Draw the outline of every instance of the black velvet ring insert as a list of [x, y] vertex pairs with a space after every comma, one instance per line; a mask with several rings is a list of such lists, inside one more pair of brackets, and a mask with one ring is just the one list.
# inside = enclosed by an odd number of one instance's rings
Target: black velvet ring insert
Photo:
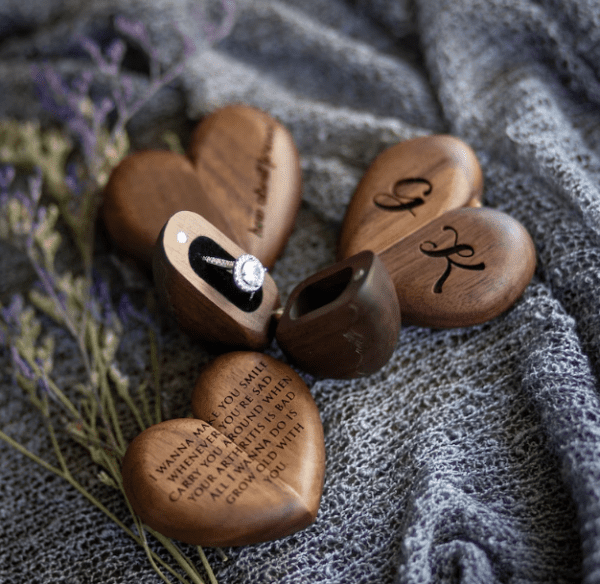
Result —
[[190, 265], [195, 273], [237, 307], [246, 312], [253, 312], [261, 305], [263, 297], [262, 288], [255, 292], [253, 296], [249, 293], [242, 291], [235, 285], [232, 272], [224, 268], [212, 265], [204, 261], [201, 257], [208, 256], [233, 261], [237, 259], [227, 252], [219, 245], [211, 239], [205, 236], [199, 236], [190, 243], [188, 257]]

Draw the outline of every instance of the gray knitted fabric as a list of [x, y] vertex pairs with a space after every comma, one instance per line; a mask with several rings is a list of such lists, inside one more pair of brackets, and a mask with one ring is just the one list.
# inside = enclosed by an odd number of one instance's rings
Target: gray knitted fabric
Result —
[[[206, 551], [220, 583], [466, 583], [600, 582], [600, 98], [600, 2], [594, 0], [307, 0], [237, 0], [236, 24], [227, 38], [198, 52], [189, 62], [176, 90], [166, 91], [135, 118], [130, 130], [139, 147], [150, 141], [154, 128], [183, 130], [205, 113], [230, 102], [245, 102], [267, 110], [291, 130], [301, 152], [305, 201], [294, 233], [273, 274], [284, 300], [297, 282], [334, 261], [335, 243], [345, 208], [360, 177], [374, 157], [387, 146], [416, 135], [448, 131], [474, 146], [485, 176], [484, 204], [503, 210], [522, 222], [532, 235], [538, 254], [537, 274], [520, 301], [504, 315], [479, 327], [439, 331], [415, 327], [403, 327], [393, 358], [379, 373], [356, 381], [317, 380], [304, 375], [321, 412], [325, 432], [327, 465], [323, 498], [317, 521], [306, 530], [278, 541], [226, 550], [227, 562], [211, 549]], [[46, 583], [159, 583], [142, 550], [72, 488], [0, 442], [0, 580], [3, 584]], [[186, 0], [4, 0], [0, 4], [0, 115], [32, 118], [44, 115], [31, 89], [29, 63], [51, 60], [58, 66], [72, 66], [73, 53], [67, 40], [75, 31], [106, 39], [114, 14], [134, 16], [149, 24], [166, 55], [174, 48], [174, 22], [180, 21], [194, 34]], [[197, 370], [211, 356], [165, 321], [162, 330], [164, 393], [171, 417], [186, 415]], [[42, 420], [14, 386], [3, 356], [0, 427], [38, 453], [50, 453]], [[127, 511], [117, 495], [94, 479], [95, 471], [76, 446], [67, 446], [70, 461], [98, 498], [124, 518]], [[2, 291], [23, 289], [27, 278], [17, 259], [2, 252]], [[57, 362], [64, 385], [76, 378], [68, 339], [60, 340]], [[122, 348], [131, 355], [131, 374], [149, 363], [133, 339]], [[118, 253], [106, 244], [98, 250], [97, 268], [114, 263]], [[275, 342], [268, 352], [281, 358]]]

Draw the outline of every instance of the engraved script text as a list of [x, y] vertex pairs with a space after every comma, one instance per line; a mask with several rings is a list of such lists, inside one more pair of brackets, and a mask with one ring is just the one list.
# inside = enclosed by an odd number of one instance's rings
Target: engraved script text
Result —
[[[397, 181], [392, 188], [392, 193], [379, 193], [372, 199], [375, 206], [385, 211], [396, 212], [408, 211], [415, 217], [414, 209], [426, 203], [424, 197], [429, 195], [432, 191], [432, 186], [430, 182], [423, 178], [406, 178]], [[411, 196], [409, 193], [413, 185], [421, 185], [426, 188], [422, 191], [421, 196]]]
[[[454, 260], [451, 256], [456, 255], [462, 258], [472, 257], [475, 253], [474, 247], [466, 244], [458, 244], [458, 233], [452, 226], [444, 226], [443, 231], [452, 231], [454, 234], [454, 245], [444, 249], [437, 249], [437, 244], [431, 241], [424, 242], [420, 246], [420, 251], [428, 257], [439, 258], [444, 257], [447, 261], [447, 265], [445, 270], [435, 284], [433, 290], [434, 293], [442, 293], [442, 287], [450, 275], [453, 266], [463, 269], [468, 270], [480, 271], [485, 269], [485, 263], [481, 262], [477, 264], [464, 264]], [[431, 249], [424, 249], [425, 244], [431, 246]]]
[[275, 168], [271, 158], [271, 154], [273, 146], [274, 130], [274, 126], [268, 125], [266, 137], [260, 157], [257, 159], [255, 167], [258, 177], [259, 184], [254, 191], [257, 197], [257, 206], [254, 216], [254, 226], [250, 231], [259, 237], [262, 237], [264, 224], [264, 212], [262, 208], [266, 203], [268, 194], [269, 182], [271, 174], [271, 170]]
[[154, 470], [149, 476], [155, 481], [159, 478], [167, 481], [170, 502], [174, 503], [183, 498], [193, 502], [224, 500], [228, 504], [235, 504], [253, 483], [263, 481], [270, 483], [278, 480], [288, 467], [282, 455], [305, 430], [303, 424], [299, 422], [292, 377], [272, 371], [264, 361], [259, 361], [255, 367], [244, 374], [237, 384], [231, 386], [209, 415], [209, 424], [198, 419], [198, 429], [179, 444]]

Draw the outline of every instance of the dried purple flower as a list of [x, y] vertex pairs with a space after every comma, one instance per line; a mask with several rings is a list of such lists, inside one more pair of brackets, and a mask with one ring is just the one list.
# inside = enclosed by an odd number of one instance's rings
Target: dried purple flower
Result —
[[56, 98], [60, 97], [63, 102], [69, 93], [69, 89], [63, 79], [55, 69], [46, 64], [44, 66], [32, 66], [32, 75], [36, 83], [41, 104], [43, 108], [55, 115], [58, 119], [67, 120], [72, 113], [72, 107], [66, 103], [59, 103]]
[[19, 318], [24, 306], [24, 301], [22, 295], [17, 294], [12, 297], [9, 305], [5, 307], [0, 307], [0, 316], [9, 328], [9, 330], [13, 335], [18, 336], [20, 333], [21, 326]]
[[65, 183], [70, 191], [75, 197], [79, 197], [83, 193], [84, 186], [79, 175], [79, 169], [77, 164], [71, 162], [66, 166]]
[[115, 27], [118, 31], [132, 39], [137, 41], [143, 48], [151, 47], [152, 44], [147, 29], [141, 21], [137, 21], [131, 20], [123, 16], [117, 16], [115, 19]]
[[121, 39], [115, 39], [106, 51], [106, 57], [102, 52], [100, 46], [91, 38], [80, 35], [77, 40], [81, 46], [90, 56], [92, 60], [100, 72], [111, 77], [117, 77], [122, 59], [125, 53], [126, 45]]
[[98, 322], [109, 326], [113, 324], [115, 315], [113, 310], [113, 306], [110, 288], [106, 281], [101, 278], [95, 271], [93, 275], [92, 285], [90, 291], [90, 298], [87, 306], [93, 319]]
[[72, 84], [72, 88], [82, 97], [87, 95], [90, 89], [94, 76], [92, 70], [84, 70], [82, 74], [78, 76], [73, 80]]
[[16, 172], [14, 166], [7, 165], [0, 167], [0, 190], [4, 192], [10, 187], [15, 177]]
[[[38, 380], [38, 386], [41, 392], [47, 395], [51, 398], [58, 403], [61, 403], [57, 399], [48, 382], [48, 379], [46, 375], [41, 375]], [[41, 370], [43, 364], [38, 363]]]
[[78, 44], [89, 54], [95, 64], [99, 67], [100, 71], [104, 72], [103, 67], [107, 64], [102, 54], [101, 48], [95, 41], [88, 37], [83, 35], [77, 35], [75, 39]]
[[18, 350], [15, 346], [11, 346], [11, 357], [15, 373], [18, 373], [27, 379], [31, 380], [35, 380], [36, 376], [33, 370], [25, 361], [21, 356]]
[[40, 168], [35, 168], [35, 174], [28, 177], [28, 184], [29, 196], [34, 206], [36, 208], [42, 195], [43, 177], [42, 172]]
[[126, 51], [126, 45], [124, 41], [120, 39], [115, 39], [106, 51], [106, 54], [109, 60], [109, 62], [118, 67], [121, 63]]

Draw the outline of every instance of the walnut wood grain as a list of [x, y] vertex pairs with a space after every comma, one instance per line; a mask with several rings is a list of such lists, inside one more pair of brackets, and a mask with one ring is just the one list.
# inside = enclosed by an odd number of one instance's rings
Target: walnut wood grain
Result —
[[375, 159], [360, 182], [346, 212], [338, 243], [338, 260], [346, 258], [367, 249], [379, 254], [447, 211], [465, 206], [481, 198], [483, 181], [480, 166], [474, 153], [469, 146], [457, 138], [445, 135], [434, 135], [407, 140], [387, 149]]
[[323, 430], [316, 405], [307, 386], [291, 368], [269, 356], [254, 352], [231, 352], [218, 357], [205, 368], [197, 380], [192, 397], [192, 409], [197, 419], [180, 419], [163, 422], [149, 428], [132, 441], [123, 459], [122, 472], [125, 493], [133, 508], [146, 524], [163, 534], [193, 545], [214, 546], [237, 546], [280, 538], [306, 527], [315, 520], [319, 508], [324, 479], [325, 453]]
[[[267, 355], [254, 352], [235, 352], [222, 355], [206, 366], [197, 380], [192, 396], [191, 405], [194, 416], [207, 421], [217, 430], [224, 434], [255, 462], [262, 477], [282, 480], [298, 497], [299, 507], [307, 509], [303, 520], [307, 524], [315, 520], [320, 503], [325, 472], [325, 452], [323, 430], [318, 410], [308, 388], [299, 375], [287, 365]], [[294, 531], [299, 525], [294, 522]]]
[[279, 538], [304, 527], [314, 520], [313, 513], [307, 509], [302, 500], [283, 480], [260, 471], [258, 461], [251, 458], [236, 444], [205, 421], [186, 418], [166, 421], [149, 428], [135, 438], [130, 445], [123, 460], [122, 471], [124, 491], [132, 507], [145, 523], [162, 534], [193, 545], [211, 546], [242, 545]]
[[[229, 257], [236, 258], [246, 253], [204, 218], [194, 213], [183, 211], [172, 216], [163, 228], [155, 247], [153, 269], [156, 288], [165, 305], [173, 312], [180, 326], [194, 336], [206, 342], [229, 348], [241, 348], [262, 349], [270, 342], [272, 335], [270, 328], [272, 312], [279, 306], [279, 295], [275, 283], [267, 273], [262, 289], [251, 301], [249, 294], [245, 295], [252, 309], [247, 310], [231, 301], [228, 293], [223, 293], [220, 288], [199, 276], [190, 263], [190, 246], [199, 238], [205, 238], [221, 247]], [[223, 280], [231, 284], [230, 289], [234, 289], [232, 275], [221, 268], [214, 268], [215, 272], [220, 274]]]
[[369, 375], [380, 369], [389, 359], [397, 343], [400, 326], [400, 312], [394, 284], [381, 260], [370, 251], [365, 251], [325, 269], [310, 277], [296, 287], [292, 292], [276, 330], [276, 337], [279, 345], [289, 358], [300, 367], [311, 374], [329, 378], [350, 378]]
[[193, 134], [188, 151], [203, 189], [212, 203], [222, 211], [228, 222], [228, 230], [223, 232], [235, 234], [234, 241], [249, 253], [259, 258], [265, 266], [271, 268], [283, 249], [292, 230], [301, 200], [301, 174], [298, 153], [291, 135], [286, 128], [266, 113], [246, 105], [232, 105], [216, 111], [201, 122]]
[[390, 273], [395, 285], [404, 323], [435, 327], [454, 327], [474, 325], [491, 320], [505, 311], [519, 298], [533, 276], [536, 261], [534, 244], [524, 227], [511, 217], [499, 211], [487, 208], [465, 208], [448, 212], [382, 252], [380, 257]]
[[162, 228], [168, 219], [175, 213], [182, 210], [189, 210], [201, 215], [231, 238], [234, 234], [229, 231], [229, 224], [223, 209], [216, 206], [210, 201], [203, 188], [189, 159], [176, 153], [164, 151], [144, 151], [129, 155], [114, 169], [105, 189], [102, 210], [103, 219], [110, 236], [120, 248], [149, 266], [151, 265], [153, 247]]

